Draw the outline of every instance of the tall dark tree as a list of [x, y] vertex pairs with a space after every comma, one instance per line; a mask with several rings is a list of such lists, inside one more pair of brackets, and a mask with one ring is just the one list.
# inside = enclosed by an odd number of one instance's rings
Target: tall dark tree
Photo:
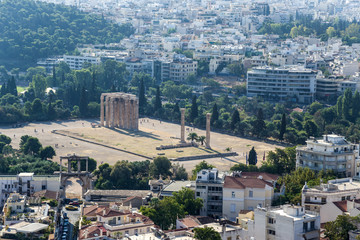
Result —
[[352, 118], [353, 122], [357, 122], [356, 121], [359, 116], [360, 110], [360, 93], [357, 91], [356, 91], [353, 98], [352, 116]]
[[161, 98], [160, 93], [160, 89], [158, 86], [156, 90], [155, 104], [154, 109], [155, 107], [155, 111], [160, 111], [162, 108]]
[[56, 112], [52, 103], [50, 101], [48, 104], [47, 114], [47, 118], [50, 120], [52, 120], [56, 118]]
[[249, 165], [256, 165], [257, 163], [257, 154], [253, 146], [249, 153], [248, 161]]
[[173, 120], [178, 121], [180, 121], [180, 115], [181, 117], [180, 108], [178, 102], [176, 102], [173, 108], [172, 112]]
[[336, 109], [336, 111], [338, 119], [341, 119], [343, 116], [343, 96], [339, 96], [337, 100]]
[[211, 121], [210, 119], [211, 125], [215, 125], [213, 124], [218, 120], [219, 116], [218, 107], [217, 109], [217, 104], [215, 103], [212, 110]]
[[190, 118], [191, 122], [194, 122], [195, 120], [198, 116], [198, 110], [197, 101], [197, 97], [194, 95], [192, 99], [192, 103], [191, 107]]
[[92, 79], [90, 91], [91, 95], [91, 97], [90, 97], [92, 101], [96, 101], [97, 94], [96, 93], [96, 87], [97, 89], [96, 82], [96, 74], [94, 70], [92, 73]]
[[87, 110], [88, 102], [87, 93], [85, 87], [83, 87], [81, 91], [79, 106], [80, 115], [83, 117], [85, 117], [87, 114]]
[[350, 121], [351, 119], [351, 114], [352, 102], [353, 98], [352, 96], [352, 92], [350, 88], [346, 89], [344, 94], [343, 101], [343, 114], [345, 119]]
[[139, 91], [139, 110], [140, 114], [144, 114], [145, 112], [145, 107], [146, 109], [147, 102], [145, 94], [145, 88], [143, 79], [141, 78], [140, 82]]
[[7, 94], [7, 87], [5, 81], [1, 88], [0, 92], [0, 96], [3, 96]]
[[266, 128], [266, 125], [264, 119], [262, 107], [261, 109], [260, 107], [257, 113], [256, 119], [253, 124], [253, 128], [252, 130], [253, 134], [257, 136], [257, 137], [261, 137], [263, 134]]
[[282, 140], [284, 139], [284, 135], [286, 131], [286, 125], [287, 125], [286, 121], [286, 117], [285, 113], [283, 113], [281, 121], [280, 130], [279, 136], [279, 140], [283, 141]]
[[236, 108], [232, 115], [231, 119], [231, 123], [230, 126], [231, 130], [233, 130], [237, 127], [236, 126], [240, 121], [240, 117], [239, 113], [237, 109]]
[[17, 89], [16, 82], [14, 76], [12, 76], [11, 79], [9, 79], [7, 86], [7, 93], [9, 93], [15, 96], [17, 96]]
[[58, 83], [57, 85], [57, 80], [56, 75], [55, 66], [53, 66], [52, 73], [52, 87], [57, 87]]

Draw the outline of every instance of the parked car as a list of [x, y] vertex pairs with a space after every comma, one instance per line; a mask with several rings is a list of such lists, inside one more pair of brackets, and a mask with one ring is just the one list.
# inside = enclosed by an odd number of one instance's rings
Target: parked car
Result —
[[69, 205], [64, 208], [67, 210], [74, 211], [78, 210], [78, 207], [70, 205]]

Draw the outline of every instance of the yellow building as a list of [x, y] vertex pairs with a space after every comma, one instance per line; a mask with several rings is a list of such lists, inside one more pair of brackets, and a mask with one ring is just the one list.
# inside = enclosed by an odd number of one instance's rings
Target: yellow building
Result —
[[257, 178], [246, 178], [235, 176], [226, 176], [224, 183], [223, 190], [223, 216], [231, 220], [232, 221], [236, 221], [236, 218], [241, 210], [254, 210], [257, 206], [263, 207], [270, 206], [274, 196], [274, 190], [273, 186], [270, 182], [266, 181], [260, 176]]

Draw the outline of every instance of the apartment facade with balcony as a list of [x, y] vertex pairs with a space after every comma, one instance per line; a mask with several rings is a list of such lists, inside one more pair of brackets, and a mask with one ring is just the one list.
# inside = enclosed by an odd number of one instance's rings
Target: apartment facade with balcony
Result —
[[222, 215], [223, 193], [223, 188], [224, 176], [219, 174], [218, 170], [214, 168], [215, 169], [204, 169], [198, 172], [196, 181], [195, 186], [195, 197], [203, 199], [203, 206], [200, 211], [200, 215], [204, 216], [221, 217]]
[[273, 240], [277, 239], [296, 240], [316, 240], [320, 239], [320, 218], [319, 214], [315, 212], [305, 211], [304, 207], [300, 206], [284, 205], [279, 208], [257, 208], [254, 212], [254, 221], [249, 221], [249, 227], [250, 235], [258, 239], [262, 239]]
[[358, 145], [350, 143], [342, 136], [333, 134], [329, 135], [323, 135], [323, 139], [319, 139], [311, 138], [306, 141], [307, 146], [301, 146], [296, 148], [297, 153], [296, 158], [296, 167], [307, 167], [311, 169], [316, 171], [325, 170], [332, 170], [336, 172], [339, 176], [348, 177], [352, 177], [356, 175], [356, 160], [359, 154], [359, 149]]
[[[339, 179], [329, 180], [328, 183], [313, 187], [309, 188], [306, 182], [302, 190], [302, 206], [304, 206], [306, 210], [314, 211], [320, 213], [323, 206], [329, 203], [343, 201], [348, 200], [352, 200], [360, 198], [360, 182], [356, 181], [351, 178], [345, 178]], [[322, 217], [321, 222], [325, 222]]]
[[316, 78], [317, 72], [313, 70], [297, 66], [295, 67], [274, 68], [268, 67], [258, 67], [248, 72], [247, 79], [247, 93], [248, 97], [259, 96], [269, 100], [301, 102], [302, 103], [310, 103], [314, 101], [316, 89]]

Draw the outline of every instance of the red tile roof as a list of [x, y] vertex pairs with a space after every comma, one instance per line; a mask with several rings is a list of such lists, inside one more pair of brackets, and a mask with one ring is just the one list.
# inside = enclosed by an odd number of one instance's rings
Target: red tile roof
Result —
[[87, 226], [86, 226], [81, 229], [80, 230], [79, 235], [79, 239], [85, 239], [98, 237], [101, 235], [100, 232], [101, 230], [103, 236], [106, 236], [106, 230], [101, 223], [98, 223], [98, 224]]
[[343, 212], [347, 212], [347, 200], [345, 200], [341, 201], [333, 202], [333, 204], [337, 207]]
[[195, 218], [196, 217], [191, 216], [178, 220], [181, 222], [187, 227], [185, 228], [193, 228], [198, 226], [202, 224]]
[[241, 172], [241, 177], [244, 178], [259, 178], [259, 176], [262, 176], [263, 180], [268, 181], [276, 181], [279, 177], [279, 175], [273, 174], [262, 172]]
[[226, 176], [224, 184], [224, 188], [242, 189], [249, 188], [265, 188], [266, 185], [272, 187], [272, 185], [264, 180], [263, 179], [253, 178], [246, 178], [236, 177]]

